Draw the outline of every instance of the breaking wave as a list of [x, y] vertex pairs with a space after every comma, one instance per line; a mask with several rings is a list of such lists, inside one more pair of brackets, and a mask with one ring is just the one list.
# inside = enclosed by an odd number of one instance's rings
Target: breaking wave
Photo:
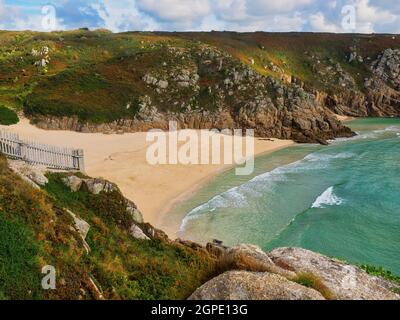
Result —
[[340, 205], [343, 203], [343, 199], [342, 199], [336, 195], [335, 195], [333, 186], [331, 186], [320, 195], [315, 201], [312, 205], [312, 208], [324, 208], [328, 206], [335, 206]]
[[242, 185], [232, 188], [214, 197], [207, 202], [195, 208], [186, 215], [182, 221], [179, 232], [183, 232], [189, 222], [198, 218], [205, 214], [216, 214], [215, 211], [222, 208], [241, 208], [248, 207], [251, 202], [256, 198], [261, 197], [268, 192], [272, 191], [276, 183], [289, 180], [291, 174], [299, 173], [307, 171], [327, 168], [330, 162], [336, 159], [341, 159], [354, 158], [356, 154], [349, 152], [345, 152], [337, 154], [326, 154], [317, 152], [308, 155], [303, 159], [281, 167], [257, 176]]

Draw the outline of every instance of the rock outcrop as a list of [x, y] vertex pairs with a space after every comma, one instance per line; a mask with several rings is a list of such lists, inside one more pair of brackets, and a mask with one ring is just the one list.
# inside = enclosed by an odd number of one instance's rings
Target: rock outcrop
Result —
[[144, 222], [144, 220], [142, 214], [139, 210], [135, 203], [127, 199], [126, 203], [127, 207], [126, 209], [131, 215], [134, 221], [139, 224], [143, 224]]
[[[120, 192], [119, 188], [114, 184], [104, 179], [100, 178], [80, 178], [74, 175], [68, 175], [62, 179], [63, 183], [70, 188], [71, 192], [77, 192], [82, 189], [83, 189], [95, 195], [97, 195], [103, 192], [108, 193], [116, 191], [116, 192]], [[144, 222], [142, 214], [139, 210], [135, 203], [128, 199], [124, 198], [125, 203], [127, 212], [131, 215], [134, 222], [138, 224], [143, 224]]]
[[15, 160], [9, 160], [8, 162], [10, 169], [33, 187], [39, 190], [41, 186], [45, 186], [48, 182], [48, 180], [45, 174], [47, 172], [47, 168], [44, 166], [32, 165], [23, 161]]
[[225, 253], [228, 259], [235, 261], [235, 265], [240, 268], [244, 268], [245, 269], [251, 266], [252, 268], [263, 269], [266, 271], [284, 276], [288, 278], [292, 278], [296, 276], [296, 273], [286, 268], [282, 268], [271, 259], [268, 254], [261, 250], [258, 246], [246, 244], [241, 244], [234, 247], [227, 249]]
[[137, 225], [133, 224], [132, 225], [129, 230], [130, 235], [134, 238], [140, 240], [150, 240], [150, 239]]
[[391, 50], [393, 49], [387, 49], [379, 56], [377, 60], [373, 62], [371, 68], [373, 72], [378, 78], [392, 86], [395, 89], [400, 90], [400, 49]]
[[289, 83], [258, 73], [251, 67], [238, 61], [227, 53], [214, 47], [202, 44], [192, 48], [178, 48], [166, 46], [162, 49], [172, 59], [178, 59], [180, 63], [149, 67], [140, 78], [142, 83], [147, 89], [147, 94], [143, 94], [135, 101], [130, 101], [125, 104], [128, 110], [136, 103], [137, 112], [134, 117], [101, 124], [96, 124], [80, 120], [76, 117], [61, 117], [38, 115], [33, 116], [33, 123], [42, 128], [107, 133], [146, 131], [153, 128], [167, 129], [169, 121], [176, 121], [179, 128], [204, 129], [230, 129], [239, 128], [254, 129], [257, 136], [292, 139], [298, 142], [314, 142], [323, 143], [336, 137], [351, 137], [354, 133], [342, 124], [326, 106], [320, 103], [314, 93], [305, 89], [295, 82]]
[[317, 291], [292, 282], [281, 276], [267, 272], [263, 273], [240, 271], [229, 271], [213, 279], [202, 286], [193, 293], [188, 300], [324, 300], [324, 297]]
[[280, 248], [272, 251], [268, 255], [275, 264], [298, 274], [305, 273], [311, 274], [319, 278], [331, 293], [333, 299], [346, 300], [377, 300], [400, 299], [400, 296], [390, 290], [395, 288], [395, 285], [381, 278], [368, 275], [367, 273], [359, 268], [305, 249], [297, 248]]
[[67, 187], [69, 187], [72, 192], [76, 192], [79, 191], [82, 185], [83, 181], [82, 179], [72, 175], [73, 176], [68, 176], [63, 178], [62, 180]]
[[386, 49], [371, 63], [362, 62], [370, 69], [371, 76], [364, 79], [364, 83], [362, 88], [357, 88], [354, 80], [351, 75], [347, 75], [348, 79], [353, 79], [351, 83], [343, 87], [343, 89], [334, 94], [320, 93], [320, 103], [325, 105], [333, 111], [338, 114], [359, 117], [366, 117], [370, 116], [379, 117], [400, 117], [400, 49]]
[[[364, 271], [357, 267], [325, 256], [311, 251], [299, 248], [278, 248], [269, 253], [265, 253], [258, 246], [242, 244], [225, 250], [222, 246], [218, 246], [218, 256], [224, 263], [228, 271], [208, 282], [194, 292], [189, 299], [196, 300], [220, 300], [238, 299], [257, 300], [282, 299], [286, 300], [297, 299], [295, 300], [308, 299], [369, 300], [400, 300], [398, 292], [400, 286], [396, 284], [379, 277], [369, 275]], [[215, 251], [215, 243], [206, 247], [212, 255]]]
[[83, 179], [82, 188], [86, 189], [89, 192], [95, 195], [97, 195], [101, 193], [102, 192], [109, 193], [114, 191], [118, 189], [116, 185], [106, 180], [99, 178], [95, 178], [97, 179]]
[[75, 214], [71, 211], [66, 209], [66, 211], [70, 214], [74, 221], [74, 226], [77, 232], [78, 232], [82, 239], [84, 247], [87, 253], [89, 254], [91, 249], [90, 248], [90, 247], [86, 241], [86, 237], [90, 229], [90, 225], [84, 220], [80, 218]]

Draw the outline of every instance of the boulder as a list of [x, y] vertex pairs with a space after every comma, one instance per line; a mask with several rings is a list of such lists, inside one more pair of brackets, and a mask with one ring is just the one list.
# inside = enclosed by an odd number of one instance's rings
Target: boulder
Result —
[[127, 212], [130, 213], [134, 221], [135, 222], [139, 224], [145, 223], [144, 222], [143, 216], [142, 214], [138, 209], [135, 203], [127, 199], [126, 201], [127, 205]]
[[319, 292], [315, 290], [290, 281], [279, 275], [268, 273], [241, 271], [229, 271], [211, 280], [196, 290], [189, 298], [189, 300], [324, 300], [324, 298]]
[[23, 161], [9, 160], [9, 166], [13, 172], [17, 174], [34, 187], [37, 188], [37, 186], [44, 186], [48, 183], [48, 179], [45, 175], [48, 169], [44, 166], [36, 165], [32, 165]]
[[167, 83], [169, 82], [165, 80], [161, 80], [158, 82], [158, 86], [160, 89], [164, 89], [168, 88], [169, 83]]
[[99, 180], [91, 179], [87, 179], [89, 180], [85, 180], [84, 183], [88, 191], [93, 194], [97, 195], [101, 193], [103, 191], [104, 187], [104, 182]]
[[141, 228], [134, 224], [133, 223], [129, 230], [130, 235], [134, 238], [140, 240], [150, 240], [150, 238], [143, 232]]
[[145, 231], [146, 235], [152, 239], [156, 239], [165, 242], [171, 242], [171, 241], [168, 236], [165, 232], [159, 229], [158, 229], [147, 223], [143, 225], [143, 230]]
[[234, 247], [230, 248], [226, 251], [227, 256], [233, 261], [235, 261], [235, 264], [243, 269], [257, 269], [257, 271], [266, 271], [278, 274], [286, 277], [287, 278], [295, 277], [296, 273], [293, 272], [284, 268], [282, 268], [275, 264], [273, 260], [263, 250], [257, 246], [248, 244], [241, 244]]
[[70, 210], [66, 209], [66, 210], [72, 217], [74, 221], [74, 226], [77, 231], [81, 237], [83, 241], [84, 246], [88, 254], [90, 251], [90, 247], [86, 241], [86, 237], [90, 229], [90, 225], [84, 220], [80, 218]]
[[82, 186], [83, 180], [75, 176], [66, 176], [68, 177], [64, 177], [62, 180], [65, 185], [69, 187], [72, 192], [76, 192], [80, 190], [81, 186]]
[[280, 248], [274, 250], [267, 255], [274, 263], [282, 268], [289, 270], [298, 274], [304, 273], [311, 274], [319, 278], [332, 295], [332, 299], [349, 300], [399, 300], [400, 296], [392, 291], [395, 285], [379, 277], [369, 275], [364, 271], [359, 268], [305, 249], [297, 248]]
[[95, 178], [97, 179], [85, 179], [83, 180], [83, 184], [88, 192], [93, 193], [91, 194], [97, 195], [103, 192], [109, 193], [114, 191], [118, 189], [115, 185], [108, 181], [100, 178]]

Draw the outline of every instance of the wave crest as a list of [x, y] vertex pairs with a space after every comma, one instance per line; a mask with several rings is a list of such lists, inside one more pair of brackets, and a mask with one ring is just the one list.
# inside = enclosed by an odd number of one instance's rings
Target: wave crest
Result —
[[328, 166], [330, 162], [339, 159], [355, 158], [356, 154], [349, 152], [345, 152], [334, 154], [326, 154], [319, 152], [315, 152], [306, 156], [301, 160], [296, 161], [287, 165], [276, 168], [273, 170], [262, 174], [255, 177], [249, 181], [239, 186], [230, 189], [214, 197], [207, 202], [191, 210], [182, 220], [179, 232], [183, 232], [190, 221], [195, 220], [206, 214], [210, 214], [218, 209], [227, 208], [242, 208], [248, 206], [256, 198], [261, 197], [264, 193], [273, 190], [275, 184], [287, 180], [290, 174], [294, 174], [312, 170], [316, 170], [323, 169]]
[[312, 208], [324, 208], [327, 206], [337, 206], [342, 204], [343, 200], [334, 193], [334, 188], [335, 187], [331, 186], [320, 195], [315, 201], [312, 206]]

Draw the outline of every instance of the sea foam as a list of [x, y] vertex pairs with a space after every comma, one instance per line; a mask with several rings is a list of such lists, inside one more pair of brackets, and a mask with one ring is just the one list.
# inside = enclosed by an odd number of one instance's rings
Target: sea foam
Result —
[[303, 159], [275, 169], [257, 176], [240, 186], [234, 187], [214, 197], [207, 202], [195, 208], [186, 215], [182, 220], [180, 228], [178, 232], [184, 232], [189, 222], [197, 219], [206, 214], [216, 214], [218, 209], [227, 208], [243, 208], [247, 206], [256, 198], [261, 197], [266, 193], [272, 191], [277, 183], [282, 182], [287, 180], [289, 174], [300, 173], [312, 170], [322, 169], [329, 165], [329, 162], [339, 159], [346, 159], [355, 157], [356, 153], [346, 152], [335, 154], [327, 154], [316, 152], [308, 155]]
[[315, 201], [312, 206], [312, 208], [324, 208], [327, 206], [341, 205], [343, 203], [343, 199], [342, 199], [336, 195], [335, 195], [333, 186], [331, 186], [322, 193]]

